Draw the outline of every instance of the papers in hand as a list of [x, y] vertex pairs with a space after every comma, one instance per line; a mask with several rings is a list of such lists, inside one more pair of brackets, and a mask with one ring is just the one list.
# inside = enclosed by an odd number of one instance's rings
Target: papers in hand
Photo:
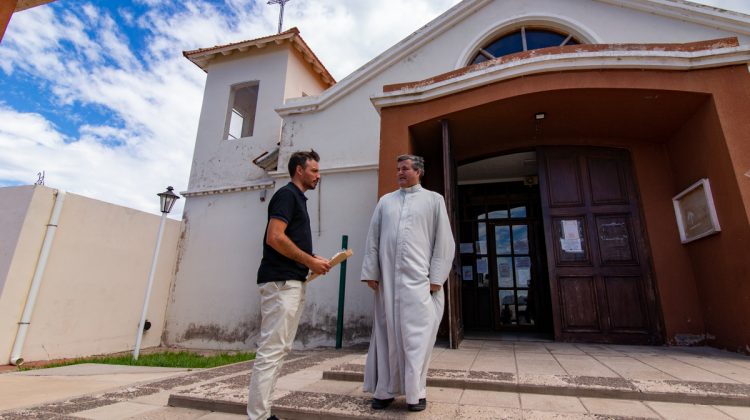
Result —
[[[334, 255], [330, 260], [331, 268], [339, 264], [348, 258], [353, 255], [353, 251], [351, 249], [347, 249], [339, 252]], [[319, 274], [309, 273], [307, 280], [308, 282], [320, 276]]]

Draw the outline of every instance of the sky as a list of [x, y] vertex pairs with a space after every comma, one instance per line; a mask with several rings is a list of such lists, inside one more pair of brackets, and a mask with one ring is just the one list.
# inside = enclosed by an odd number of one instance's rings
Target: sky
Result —
[[[43, 171], [46, 186], [157, 214], [159, 205], [157, 194], [170, 184], [178, 191], [186, 191], [206, 75], [203, 71], [182, 56], [183, 51], [260, 37], [276, 33], [279, 9], [263, 0], [103, 0], [97, 1], [61, 0], [14, 14], [0, 45], [0, 187], [34, 184]], [[299, 27], [304, 39], [338, 81], [460, 1], [458, 0], [290, 0], [285, 9], [284, 28]], [[705, 4], [750, 14], [750, 0], [701, 0]], [[185, 199], [179, 200], [170, 217], [180, 218]]]

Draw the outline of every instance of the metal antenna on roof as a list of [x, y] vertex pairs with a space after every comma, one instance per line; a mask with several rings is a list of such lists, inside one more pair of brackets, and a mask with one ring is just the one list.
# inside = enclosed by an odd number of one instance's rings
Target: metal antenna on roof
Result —
[[280, 6], [280, 10], [278, 28], [278, 33], [281, 33], [282, 29], [283, 21], [284, 8], [286, 3], [291, 0], [269, 0], [267, 4], [270, 5], [275, 4], [279, 4]]

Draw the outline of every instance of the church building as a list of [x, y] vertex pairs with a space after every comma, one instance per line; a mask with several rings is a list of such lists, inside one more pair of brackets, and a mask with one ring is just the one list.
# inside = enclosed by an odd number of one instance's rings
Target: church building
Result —
[[[347, 264], [343, 333], [345, 343], [368, 342], [372, 320], [372, 291], [359, 281], [366, 232], [378, 197], [397, 188], [396, 157], [407, 152], [426, 157], [424, 186], [445, 196], [457, 246], [453, 272], [445, 289], [447, 306], [440, 334], [456, 349], [464, 337], [525, 336], [572, 342], [671, 345], [705, 344], [750, 354], [750, 21], [750, 16], [679, 0], [464, 0], [337, 83], [295, 28], [267, 37], [185, 52], [185, 57], [208, 73], [184, 213], [184, 226], [163, 341], [173, 346], [230, 349], [255, 347], [260, 317], [256, 280], [270, 196], [289, 181], [286, 165], [293, 151], [314, 149], [320, 154], [321, 185], [307, 194], [315, 252], [327, 257], [340, 250], [344, 234], [354, 254]], [[297, 346], [333, 345], [339, 308], [339, 268], [308, 284], [306, 304], [297, 339]]]

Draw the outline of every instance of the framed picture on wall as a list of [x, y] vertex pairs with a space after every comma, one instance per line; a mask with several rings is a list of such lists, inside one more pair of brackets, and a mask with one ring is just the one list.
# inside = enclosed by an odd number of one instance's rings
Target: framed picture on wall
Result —
[[701, 179], [674, 197], [672, 201], [674, 208], [681, 241], [684, 244], [721, 231], [713, 200], [709, 180], [707, 179]]

